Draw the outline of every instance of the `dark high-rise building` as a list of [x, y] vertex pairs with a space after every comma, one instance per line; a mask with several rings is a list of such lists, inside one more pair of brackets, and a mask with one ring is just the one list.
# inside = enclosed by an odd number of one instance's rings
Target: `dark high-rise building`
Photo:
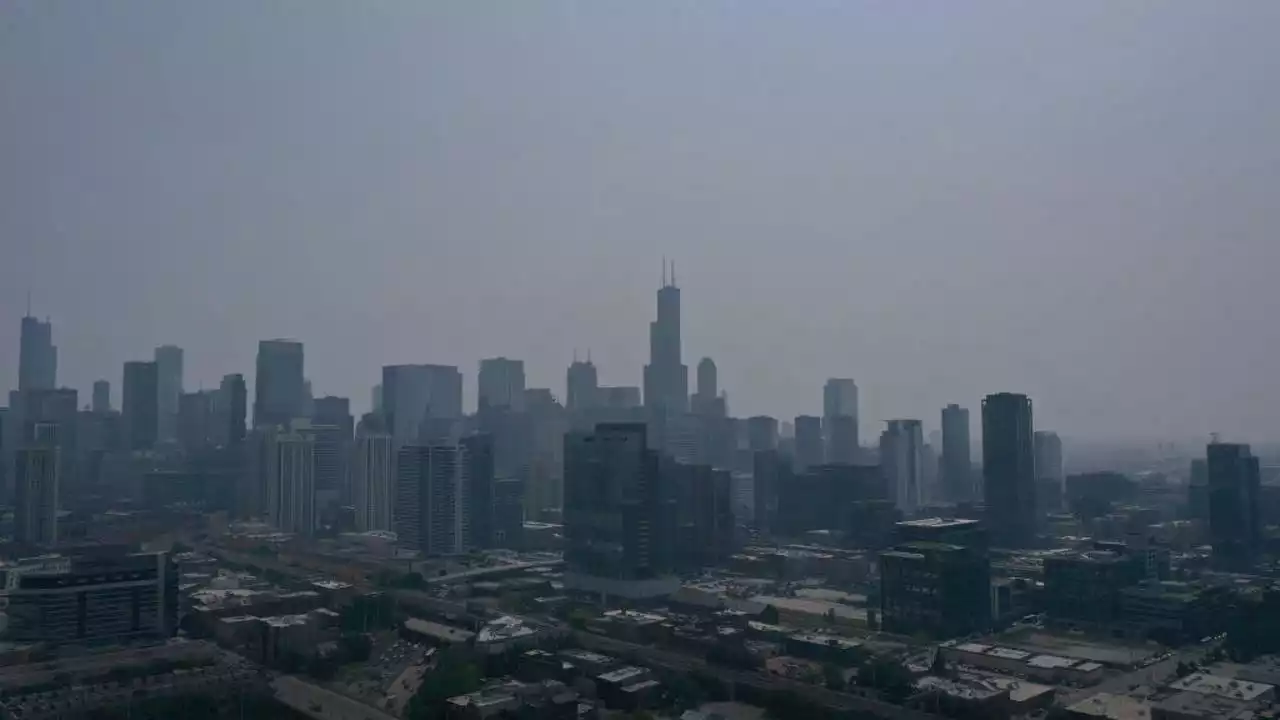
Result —
[[777, 517], [775, 534], [798, 536], [813, 530], [848, 531], [856, 503], [886, 498], [886, 485], [878, 467], [846, 464], [826, 464], [812, 466], [802, 473], [791, 473], [789, 466], [784, 466], [776, 489], [777, 501]]
[[708, 465], [679, 463], [663, 459], [662, 472], [667, 475], [663, 484], [676, 496], [673, 560], [682, 571], [691, 572], [717, 566], [726, 560], [732, 551], [735, 525], [732, 504], [732, 483], [729, 471], [715, 470]]
[[697, 366], [697, 389], [691, 400], [691, 410], [693, 414], [705, 417], [723, 417], [727, 415], [727, 410], [725, 398], [719, 395], [717, 369], [713, 360], [708, 357], [704, 357]]
[[246, 437], [247, 389], [243, 376], [239, 374], [228, 374], [223, 377], [220, 387], [219, 414], [219, 423], [223, 426], [217, 436], [221, 445], [227, 446], [240, 445]]
[[812, 466], [822, 464], [825, 456], [821, 418], [816, 416], [797, 416], [794, 421], [795, 441], [795, 464], [798, 472], [802, 472]]
[[1210, 517], [1209, 506], [1209, 484], [1207, 459], [1195, 459], [1191, 461], [1188, 489], [1187, 512], [1188, 518], [1202, 521], [1207, 525]]
[[1207, 466], [1209, 497], [1209, 533], [1212, 541], [1214, 562], [1223, 568], [1242, 571], [1250, 569], [1256, 560], [1262, 539], [1259, 511], [1260, 487], [1260, 469], [1258, 457], [1253, 456], [1248, 445], [1214, 442], [1207, 446]]
[[123, 380], [122, 413], [125, 430], [126, 447], [130, 450], [136, 451], [153, 449], [158, 439], [158, 374], [156, 362], [131, 361], [124, 364]]
[[517, 412], [523, 410], [526, 385], [524, 365], [523, 361], [499, 357], [480, 360], [477, 400], [479, 408], [507, 408]]
[[[471, 548], [493, 548], [497, 530], [495, 516], [497, 501], [495, 494], [495, 441], [493, 436], [488, 434], [472, 434], [461, 439], [460, 444], [465, 450], [467, 463], [469, 524], [471, 536], [469, 540]], [[519, 490], [524, 491], [523, 482]]]
[[153, 358], [157, 368], [158, 418], [158, 440], [166, 442], [177, 441], [178, 429], [179, 402], [184, 390], [183, 376], [184, 372], [184, 353], [182, 348], [172, 345], [165, 345], [155, 349]]
[[1036, 475], [1036, 492], [1039, 515], [1061, 511], [1065, 480], [1062, 445], [1060, 438], [1056, 433], [1048, 431], [1036, 431], [1033, 436], [1034, 454], [1034, 463]]
[[989, 545], [986, 531], [980, 521], [971, 519], [945, 518], [924, 518], [922, 519], [900, 522], [895, 525], [894, 534], [896, 543], [923, 542], [933, 542], [949, 544], [972, 548], [986, 552]]
[[942, 481], [947, 500], [956, 503], [973, 501], [975, 495], [971, 459], [970, 422], [968, 409], [955, 404], [950, 404], [942, 410], [942, 459], [941, 463]]
[[[55, 442], [34, 441], [16, 452], [14, 487], [14, 538], [17, 543], [28, 546], [55, 546], [58, 538], [57, 526], [61, 451]], [[41, 428], [50, 428], [56, 430], [57, 426], [38, 425], [36, 434], [42, 440], [57, 438], [45, 438]]]
[[177, 632], [179, 599], [177, 566], [166, 552], [128, 554], [99, 554], [89, 557], [74, 557], [63, 567], [22, 573], [8, 597], [9, 637], [17, 642], [37, 642], [58, 645], [100, 645], [169, 638]]
[[1131, 550], [1122, 543], [1097, 543], [1094, 549], [1067, 555], [1049, 557], [1044, 560], [1044, 605], [1046, 613], [1052, 620], [1105, 628], [1120, 618], [1122, 591], [1149, 579], [1160, 580], [1160, 570], [1150, 552]]
[[657, 319], [650, 324], [650, 362], [644, 367], [644, 404], [651, 412], [678, 413], [688, 412], [688, 367], [682, 363], [681, 336], [681, 293], [675, 282], [673, 265], [669, 284], [664, 263], [663, 284], [657, 295]]
[[523, 548], [524, 499], [524, 482], [519, 478], [503, 478], [494, 481], [492, 520], [493, 531], [490, 546], [500, 548], [519, 550]]
[[659, 531], [666, 523], [666, 495], [662, 490], [657, 453], [648, 448], [646, 426], [642, 423], [601, 423], [593, 433], [571, 433], [564, 436], [565, 480], [564, 524], [566, 539], [565, 559], [567, 566], [565, 586], [574, 590], [628, 597], [646, 597], [669, 594], [679, 585], [670, 576], [663, 550], [667, 538], [659, 537]]
[[111, 411], [110, 389], [110, 382], [104, 379], [101, 379], [94, 382], [92, 392], [92, 410], [96, 413], [103, 413]]
[[858, 438], [858, 431], [857, 418], [850, 415], [837, 415], [823, 420], [826, 426], [827, 446], [826, 460], [831, 463], [848, 464], [853, 464], [859, 461], [860, 448]]
[[52, 324], [48, 321], [43, 322], [29, 315], [22, 318], [21, 325], [18, 391], [54, 389], [56, 387], [57, 349], [52, 343]]
[[600, 404], [599, 393], [598, 373], [596, 367], [589, 359], [585, 361], [579, 361], [575, 359], [568, 369], [567, 378], [566, 408], [571, 412], [579, 412], [591, 409]]
[[256, 361], [255, 396], [253, 411], [253, 427], [286, 425], [296, 418], [304, 416], [305, 402], [304, 355], [303, 344], [297, 341], [277, 339], [260, 341]]
[[393, 507], [393, 520], [399, 543], [404, 548], [416, 551], [425, 556], [441, 556], [463, 554], [470, 549], [469, 473], [471, 467], [465, 446], [435, 446], [409, 445], [400, 448], [397, 461], [396, 503]]
[[1032, 403], [1026, 395], [1008, 393], [988, 395], [982, 404], [984, 494], [988, 528], [994, 545], [998, 547], [1026, 547], [1034, 541], [1038, 523], [1034, 463]]
[[331, 426], [340, 428], [348, 443], [354, 436], [354, 419], [350, 409], [350, 400], [344, 397], [330, 396], [325, 396], [314, 400], [312, 417], [314, 424]]
[[989, 629], [991, 618], [990, 561], [983, 550], [959, 545], [936, 542], [908, 542], [880, 555], [882, 630], [905, 635], [925, 634], [938, 639], [957, 637]]
[[178, 399], [176, 439], [182, 448], [188, 451], [200, 450], [213, 444], [218, 397], [217, 391], [210, 390], [191, 393], [182, 393]]
[[761, 415], [747, 418], [747, 427], [748, 447], [753, 453], [778, 449], [779, 433], [778, 422], [775, 418]]
[[[850, 445], [855, 451], [859, 444], [858, 431], [858, 389], [853, 380], [848, 378], [831, 378], [826, 381], [823, 392], [823, 419], [828, 447], [828, 461], [835, 461], [832, 456], [849, 451], [849, 448], [834, 449], [837, 442]], [[835, 433], [837, 418], [851, 418], [851, 423], [846, 420], [842, 429], [845, 434], [852, 432], [852, 437], [845, 436], [838, 439]]]
[[752, 454], [754, 526], [761, 534], [768, 535], [778, 531], [780, 499], [780, 493], [792, 484], [792, 466], [777, 449], [756, 451]]

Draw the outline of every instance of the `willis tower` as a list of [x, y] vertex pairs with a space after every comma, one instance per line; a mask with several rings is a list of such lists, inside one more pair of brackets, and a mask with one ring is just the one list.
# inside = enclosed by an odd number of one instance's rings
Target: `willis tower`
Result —
[[657, 319], [650, 324], [650, 360], [644, 369], [644, 404], [651, 414], [668, 414], [685, 413], [688, 409], [688, 367], [681, 362], [681, 320], [680, 291], [675, 282], [674, 262], [672, 263], [669, 283], [666, 264], [664, 260], [661, 287], [657, 294]]

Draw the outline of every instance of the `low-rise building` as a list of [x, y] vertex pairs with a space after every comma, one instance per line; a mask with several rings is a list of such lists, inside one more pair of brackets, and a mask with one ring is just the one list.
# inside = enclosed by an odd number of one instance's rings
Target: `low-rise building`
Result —
[[1105, 693], [1099, 693], [1068, 707], [1063, 713], [1066, 720], [1153, 720], [1151, 704], [1128, 696]]

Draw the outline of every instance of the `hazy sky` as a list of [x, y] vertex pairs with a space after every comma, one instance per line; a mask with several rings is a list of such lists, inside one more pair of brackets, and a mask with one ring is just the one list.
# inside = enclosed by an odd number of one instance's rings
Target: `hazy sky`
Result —
[[30, 287], [37, 315], [53, 317], [62, 383], [87, 391], [95, 377], [109, 378], [118, 404], [121, 364], [168, 342], [186, 348], [188, 387], [212, 387], [225, 372], [252, 373], [257, 339], [287, 335], [303, 340], [316, 393], [350, 395], [362, 410], [383, 363], [432, 362], [462, 365], [471, 402], [478, 359], [499, 354], [526, 359], [529, 384], [562, 390], [571, 351], [590, 347], [604, 383], [640, 385], [662, 256], [675, 257], [684, 294], [685, 362], [712, 355], [735, 415], [820, 413], [823, 379], [851, 375], [861, 387], [864, 437], [890, 417], [921, 417], [931, 429], [947, 401], [977, 407], [985, 392], [1022, 391], [1034, 397], [1037, 425], [1077, 436], [1199, 436], [1215, 430], [1243, 439], [1275, 440], [1280, 420], [1276, 279], [1280, 266], [1280, 3], [1274, 0], [921, 2], [487, 1], [17, 0], [0, 9], [0, 387], [16, 385], [19, 317]]

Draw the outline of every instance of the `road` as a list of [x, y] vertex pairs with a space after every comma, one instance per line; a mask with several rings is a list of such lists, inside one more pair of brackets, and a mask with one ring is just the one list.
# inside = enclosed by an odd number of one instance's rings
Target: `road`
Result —
[[304, 681], [292, 676], [281, 676], [272, 682], [276, 699], [291, 708], [316, 720], [397, 720], [393, 716], [347, 697]]

